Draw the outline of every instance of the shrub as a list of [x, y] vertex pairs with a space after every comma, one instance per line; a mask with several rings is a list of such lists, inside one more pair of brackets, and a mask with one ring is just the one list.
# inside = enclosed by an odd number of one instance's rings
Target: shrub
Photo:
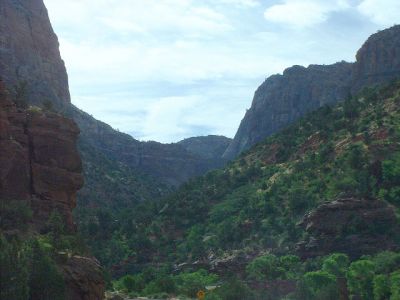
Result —
[[376, 275], [373, 280], [373, 288], [374, 300], [382, 300], [389, 299], [390, 293], [390, 285], [388, 276], [384, 275], [380, 274], [382, 275]]
[[298, 299], [317, 300], [323, 299], [326, 300], [335, 300], [339, 299], [336, 276], [325, 271], [315, 271], [313, 272], [309, 272], [304, 275], [302, 279], [299, 283], [298, 294]]
[[347, 277], [349, 290], [352, 296], [356, 297], [357, 296], [362, 298], [366, 300], [373, 299], [373, 281], [375, 274], [375, 265], [372, 261], [365, 259], [356, 261], [351, 264], [347, 273]]
[[177, 283], [179, 293], [183, 294], [189, 297], [195, 297], [198, 291], [205, 290], [206, 286], [214, 284], [218, 281], [218, 276], [214, 274], [208, 274], [206, 270], [201, 269], [197, 271], [190, 273], [182, 273], [176, 276], [175, 279], [176, 285]]
[[347, 255], [339, 253], [335, 253], [326, 258], [323, 263], [322, 270], [334, 275], [337, 277], [344, 277], [347, 271], [347, 269], [349, 265], [349, 259]]

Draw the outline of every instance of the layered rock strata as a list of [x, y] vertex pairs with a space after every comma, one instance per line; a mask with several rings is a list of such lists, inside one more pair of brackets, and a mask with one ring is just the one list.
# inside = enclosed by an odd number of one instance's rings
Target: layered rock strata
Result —
[[323, 256], [330, 253], [337, 252], [346, 253], [353, 258], [357, 258], [361, 255], [372, 254], [382, 249], [394, 249], [395, 245], [394, 238], [398, 229], [398, 225], [394, 207], [381, 200], [367, 199], [345, 198], [320, 205], [317, 209], [305, 216], [301, 224], [300, 224], [308, 234], [308, 238], [298, 245], [299, 254], [304, 258], [319, 256]]

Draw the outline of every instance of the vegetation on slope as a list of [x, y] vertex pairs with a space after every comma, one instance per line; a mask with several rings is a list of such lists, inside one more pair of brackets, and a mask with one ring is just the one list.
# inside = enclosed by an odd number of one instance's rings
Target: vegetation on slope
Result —
[[0, 207], [0, 299], [8, 300], [12, 299], [49, 300], [60, 300], [65, 299], [66, 285], [60, 266], [67, 261], [70, 256], [77, 254], [81, 255], [89, 253], [83, 241], [78, 235], [70, 233], [65, 229], [64, 222], [58, 213], [52, 214], [44, 231], [40, 234], [36, 233], [31, 227], [32, 212], [27, 204], [23, 201], [6, 201], [0, 200]]
[[[286, 255], [303, 255], [298, 252], [298, 245], [310, 235], [300, 224], [305, 215], [323, 203], [346, 197], [371, 201], [383, 201], [395, 207], [396, 214], [400, 205], [400, 83], [396, 82], [382, 89], [367, 89], [357, 97], [350, 98], [334, 107], [324, 107], [310, 114], [279, 133], [272, 136], [242, 155], [224, 169], [211, 172], [186, 184], [171, 196], [157, 203], [143, 203], [133, 209], [115, 213], [107, 212], [108, 218], [98, 218], [96, 224], [86, 224], [82, 228], [92, 248], [103, 249], [100, 257], [107, 266], [112, 266], [113, 275], [134, 274], [144, 274], [149, 266], [163, 266], [162, 273], [172, 277], [172, 270], [179, 273], [185, 265], [194, 272], [202, 266], [212, 272], [218, 272], [218, 268], [213, 268], [217, 262], [230, 257], [247, 257], [248, 271], [253, 257], [273, 254], [279, 262]], [[350, 255], [351, 260], [358, 259], [361, 255], [378, 253], [388, 247], [398, 249], [399, 237], [395, 227], [379, 227], [379, 223], [368, 225], [360, 223], [342, 231], [334, 238], [344, 243], [350, 235], [369, 235], [392, 241], [375, 245], [365, 253], [352, 253], [352, 249], [344, 247], [344, 253]], [[318, 281], [333, 282], [333, 277], [320, 272], [319, 258], [303, 262], [296, 280], [299, 292], [302, 282]], [[399, 266], [397, 262], [389, 273], [370, 272], [384, 276], [398, 276], [392, 274]], [[351, 280], [351, 265], [346, 271], [349, 290], [353, 290]], [[242, 279], [250, 275], [240, 268], [237, 272]], [[103, 247], [105, 239], [113, 241], [112, 247]], [[371, 264], [362, 260], [361, 265], [372, 270]], [[114, 260], [116, 252], [120, 263]], [[371, 288], [371, 281], [364, 286]], [[235, 265], [234, 258], [230, 264]], [[318, 272], [313, 275], [307, 272]], [[273, 275], [270, 279], [278, 279]], [[336, 284], [334, 292], [338, 292]]]

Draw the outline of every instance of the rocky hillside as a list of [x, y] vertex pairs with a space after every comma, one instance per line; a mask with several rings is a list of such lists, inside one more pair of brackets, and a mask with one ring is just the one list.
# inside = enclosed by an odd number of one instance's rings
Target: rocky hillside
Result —
[[[72, 212], [76, 205], [76, 193], [83, 185], [82, 167], [76, 144], [79, 130], [74, 122], [57, 114], [34, 108], [26, 110], [17, 108], [10, 98], [0, 80], [0, 210], [1, 214], [0, 223], [0, 245], [2, 276], [0, 299], [26, 299], [22, 296], [18, 298], [12, 291], [20, 284], [26, 288], [29, 284], [21, 278], [21, 282], [15, 280], [8, 272], [19, 266], [25, 268], [20, 275], [29, 273], [30, 279], [35, 278], [35, 268], [30, 269], [32, 264], [38, 263], [37, 267], [46, 270], [46, 266], [57, 266], [53, 271], [64, 279], [58, 283], [65, 286], [65, 299], [77, 300], [82, 299], [103, 299], [104, 285], [99, 264], [94, 258], [84, 257], [71, 252], [63, 261], [53, 262], [53, 258], [49, 257], [47, 262], [35, 262], [34, 258], [36, 254], [47, 257], [41, 246], [36, 243], [36, 238], [40, 233], [44, 236], [38, 240], [44, 241], [46, 233], [58, 240], [61, 236], [61, 231], [57, 231], [57, 235], [51, 231], [51, 221], [55, 216], [59, 217], [58, 228], [63, 228], [62, 232], [69, 235], [71, 240], [75, 238], [75, 225], [73, 221]], [[57, 285], [48, 282], [46, 287], [41, 286], [44, 290], [30, 291], [30, 299], [43, 299], [45, 291], [53, 292]], [[23, 254], [28, 250], [28, 246], [23, 244], [32, 238], [33, 247], [29, 248], [33, 256], [22, 261]], [[8, 254], [15, 264], [9, 270], [2, 272], [6, 268]], [[12, 258], [13, 253], [8, 253], [10, 247], [20, 255]], [[20, 229], [25, 223], [30, 231]], [[49, 243], [47, 247], [56, 247], [54, 243]], [[53, 252], [52, 256], [58, 256], [60, 252]], [[67, 251], [65, 243], [61, 250]], [[14, 247], [20, 247], [17, 252]], [[37, 280], [47, 280], [43, 278]]]
[[[52, 108], [75, 120], [81, 131], [79, 147], [83, 160], [84, 173], [86, 184], [79, 197], [83, 204], [107, 203], [111, 201], [109, 195], [111, 191], [119, 190], [124, 185], [123, 193], [119, 194], [120, 201], [133, 202], [145, 199], [154, 199], [167, 192], [171, 186], [176, 187], [191, 178], [203, 174], [209, 170], [222, 166], [224, 161], [219, 154], [223, 151], [209, 152], [207, 157], [199, 154], [180, 144], [162, 144], [154, 142], [140, 142], [128, 135], [119, 132], [78, 109], [71, 104], [68, 88], [68, 79], [64, 64], [60, 57], [58, 40], [52, 29], [47, 12], [42, 0], [5, 0], [0, 2], [0, 75], [5, 81], [13, 99], [23, 106], [33, 104], [43, 107], [53, 106]], [[225, 141], [215, 147], [227, 145]], [[143, 191], [140, 196], [138, 191]]]
[[[400, 174], [400, 82], [379, 89], [371, 88], [333, 107], [326, 106], [301, 118], [288, 127], [255, 146], [221, 170], [211, 172], [184, 185], [175, 193], [155, 205], [143, 206], [137, 211], [113, 217], [120, 220], [117, 227], [107, 229], [101, 224], [88, 239], [93, 248], [102, 249], [103, 236], [112, 235], [113, 247], [122, 250], [124, 245], [129, 245], [121, 262], [112, 269], [115, 275], [130, 274], [114, 284], [124, 287], [124, 279], [141, 283], [129, 286], [131, 291], [147, 296], [157, 293], [182, 293], [188, 296], [193, 295], [192, 285], [203, 287], [212, 283], [222, 285], [214, 292], [210, 292], [216, 299], [293, 299], [299, 300], [342, 299], [369, 299], [372, 294], [396, 296], [400, 282], [396, 281], [400, 270], [399, 200]], [[381, 294], [381, 285], [374, 280], [380, 280], [389, 287]], [[162, 282], [169, 282], [175, 288], [167, 289]], [[107, 251], [99, 253], [99, 257], [106, 258]], [[239, 277], [232, 281], [232, 273]], [[237, 298], [232, 291], [243, 296]], [[258, 291], [259, 298], [252, 294]]]
[[356, 62], [352, 64], [344, 62], [326, 66], [311, 65], [307, 68], [296, 66], [286, 69], [282, 75], [274, 75], [270, 77], [257, 89], [251, 106], [241, 123], [233, 141], [223, 156], [228, 159], [234, 158], [247, 149], [274, 133], [290, 124], [307, 113], [327, 104], [333, 104], [346, 99], [349, 95], [358, 93], [364, 86], [386, 83], [393, 79], [400, 77], [400, 26], [394, 26], [371, 36], [357, 53]]
[[213, 159], [218, 158], [222, 156], [232, 140], [228, 138], [223, 136], [210, 135], [208, 136], [194, 137], [182, 140], [178, 144], [182, 145], [188, 151], [206, 159]]

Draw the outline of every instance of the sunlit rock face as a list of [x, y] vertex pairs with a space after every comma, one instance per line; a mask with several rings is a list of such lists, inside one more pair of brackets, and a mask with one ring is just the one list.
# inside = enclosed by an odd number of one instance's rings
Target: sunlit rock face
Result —
[[363, 87], [386, 83], [400, 77], [400, 25], [381, 31], [371, 36], [357, 53], [357, 61], [351, 64], [343, 62], [332, 65], [311, 65], [307, 68], [299, 66], [295, 66], [285, 70], [282, 75], [274, 75], [270, 77], [257, 89], [250, 109], [246, 112], [234, 139], [224, 154], [225, 158], [232, 159], [245, 150], [298, 119], [305, 114], [327, 104], [334, 104], [345, 99], [349, 95], [358, 93]]

